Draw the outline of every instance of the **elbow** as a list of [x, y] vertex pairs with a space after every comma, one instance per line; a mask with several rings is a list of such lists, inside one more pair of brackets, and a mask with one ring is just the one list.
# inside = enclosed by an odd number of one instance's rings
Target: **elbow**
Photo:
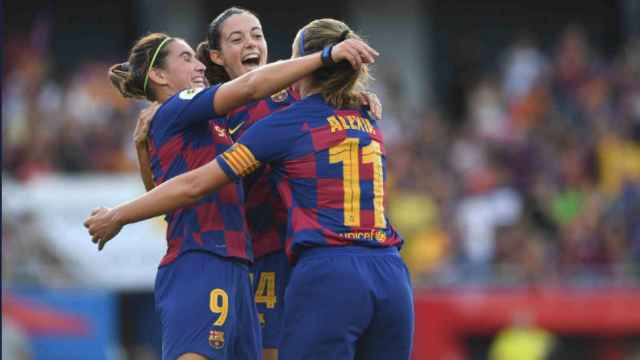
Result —
[[206, 195], [210, 191], [205, 186], [204, 182], [198, 180], [197, 176], [189, 176], [186, 181], [184, 185], [183, 192], [183, 196], [184, 200], [190, 204], [195, 203]]

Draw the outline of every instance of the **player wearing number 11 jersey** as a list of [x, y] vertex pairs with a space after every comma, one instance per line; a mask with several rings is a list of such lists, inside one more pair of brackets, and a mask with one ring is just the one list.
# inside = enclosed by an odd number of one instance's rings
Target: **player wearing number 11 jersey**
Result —
[[[269, 164], [288, 213], [286, 252], [295, 263], [285, 295], [284, 326], [279, 359], [409, 359], [413, 326], [413, 313], [411, 289], [407, 270], [397, 251], [403, 240], [386, 219], [383, 205], [386, 170], [386, 159], [382, 134], [376, 123], [364, 110], [344, 110], [353, 106], [339, 107], [341, 93], [318, 84], [312, 78], [301, 81], [303, 99], [255, 124], [244, 133], [232, 148], [217, 157], [217, 162], [229, 178], [236, 180], [251, 173], [263, 164]], [[294, 56], [314, 51], [342, 38], [356, 36], [342, 23], [334, 20], [322, 19], [311, 23], [301, 30], [294, 44]], [[324, 71], [327, 78], [340, 78], [334, 72], [353, 72], [338, 65]], [[314, 77], [323, 76], [316, 71]]]

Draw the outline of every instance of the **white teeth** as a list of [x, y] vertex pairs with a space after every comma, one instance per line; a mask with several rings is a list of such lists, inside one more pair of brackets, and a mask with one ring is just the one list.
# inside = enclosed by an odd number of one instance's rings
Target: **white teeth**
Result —
[[259, 59], [259, 55], [257, 54], [249, 54], [251, 55], [247, 55], [244, 59], [243, 57], [243, 61], [252, 60], [256, 59], [257, 60]]

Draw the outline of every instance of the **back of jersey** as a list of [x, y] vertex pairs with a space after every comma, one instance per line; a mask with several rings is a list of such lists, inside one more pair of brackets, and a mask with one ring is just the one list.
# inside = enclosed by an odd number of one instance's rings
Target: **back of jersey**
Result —
[[[359, 111], [332, 111], [325, 108], [322, 112], [319, 106], [308, 121], [309, 130], [308, 135], [313, 147], [313, 157], [307, 156], [308, 167], [316, 169], [316, 179], [291, 179], [290, 189], [312, 189], [315, 181], [316, 200], [314, 205], [309, 197], [298, 194], [299, 204], [308, 210], [296, 211], [292, 217], [293, 226], [298, 228], [299, 245], [320, 245], [321, 242], [311, 241], [305, 237], [316, 238], [320, 233], [310, 234], [304, 229], [306, 221], [316, 222], [320, 226], [322, 235], [328, 244], [349, 244], [356, 243], [367, 246], [388, 246], [398, 244], [401, 240], [392, 227], [388, 225], [384, 210], [384, 186], [386, 175], [386, 160], [382, 134], [375, 121], [369, 118], [366, 113]], [[284, 162], [284, 168], [290, 166], [290, 162]]]
[[229, 173], [243, 175], [243, 167], [235, 160], [236, 154], [254, 157], [256, 162], [270, 162], [278, 179], [278, 189], [288, 208], [288, 229], [287, 250], [290, 255], [294, 255], [304, 247], [355, 245], [374, 247], [397, 246], [403, 241], [388, 222], [384, 210], [384, 186], [386, 175], [386, 159], [382, 135], [375, 121], [363, 111], [337, 111], [326, 103], [319, 94], [306, 98], [256, 124], [241, 137], [235, 147], [223, 155], [231, 171], [221, 165]]

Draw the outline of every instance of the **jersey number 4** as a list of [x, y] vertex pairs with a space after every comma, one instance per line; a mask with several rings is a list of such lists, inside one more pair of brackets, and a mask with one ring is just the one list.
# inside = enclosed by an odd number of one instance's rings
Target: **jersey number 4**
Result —
[[256, 304], [264, 303], [267, 309], [271, 309], [275, 307], [277, 301], [276, 294], [276, 285], [275, 272], [260, 272], [258, 284], [255, 294], [255, 300]]
[[386, 228], [386, 222], [384, 214], [383, 197], [384, 193], [383, 184], [383, 178], [382, 155], [380, 143], [372, 140], [370, 144], [362, 148], [362, 156], [360, 160], [360, 138], [346, 138], [345, 140], [329, 149], [329, 162], [332, 164], [343, 163], [343, 169], [344, 215], [344, 226], [357, 227], [361, 225], [360, 214], [360, 202], [361, 198], [360, 177], [360, 161], [364, 164], [372, 164], [373, 170], [373, 186], [374, 198], [373, 202], [374, 214], [374, 227], [379, 228]]

